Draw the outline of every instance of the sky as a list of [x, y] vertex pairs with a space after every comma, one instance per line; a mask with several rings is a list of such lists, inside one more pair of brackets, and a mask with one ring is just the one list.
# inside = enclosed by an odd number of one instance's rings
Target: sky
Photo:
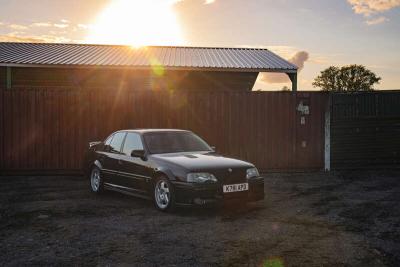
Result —
[[[31, 0], [0, 0], [0, 41], [97, 43], [116, 44], [128, 44], [133, 46], [152, 45], [170, 45], [267, 48], [299, 66], [298, 86], [300, 90], [318, 90], [312, 86], [313, 79], [324, 69], [330, 66], [342, 66], [352, 64], [362, 64], [383, 78], [376, 89], [400, 89], [400, 0], [216, 0]], [[279, 90], [291, 84], [285, 75], [264, 73], [259, 75], [253, 90]]]

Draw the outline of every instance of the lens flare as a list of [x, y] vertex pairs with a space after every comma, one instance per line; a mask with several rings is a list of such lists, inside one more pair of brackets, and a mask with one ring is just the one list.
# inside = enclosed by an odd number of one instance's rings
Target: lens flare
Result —
[[270, 258], [272, 259], [268, 259], [264, 262], [263, 267], [284, 267], [284, 265], [283, 261], [279, 258]]
[[164, 74], [164, 68], [160, 62], [156, 59], [154, 58], [150, 58], [150, 62], [153, 73], [157, 76], [163, 76]]

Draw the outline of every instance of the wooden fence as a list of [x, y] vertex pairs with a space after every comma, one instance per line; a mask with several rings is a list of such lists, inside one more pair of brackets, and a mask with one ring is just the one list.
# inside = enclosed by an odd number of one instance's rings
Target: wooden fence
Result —
[[[323, 169], [324, 131], [324, 117], [327, 95], [323, 93], [260, 92], [178, 92], [98, 90], [68, 89], [35, 89], [19, 88], [10, 90], [0, 89], [1, 114], [0, 119], [0, 169], [2, 173], [13, 172], [32, 173], [80, 171], [82, 162], [82, 157], [89, 141], [102, 140], [113, 131], [130, 128], [179, 128], [191, 130], [203, 137], [210, 145], [216, 146], [218, 152], [252, 162], [262, 170], [278, 170]], [[304, 114], [298, 110], [299, 104], [309, 106], [309, 114]]]
[[331, 164], [333, 169], [377, 168], [387, 168], [400, 167], [400, 91], [376, 92], [348, 94], [332, 94], [331, 132]]

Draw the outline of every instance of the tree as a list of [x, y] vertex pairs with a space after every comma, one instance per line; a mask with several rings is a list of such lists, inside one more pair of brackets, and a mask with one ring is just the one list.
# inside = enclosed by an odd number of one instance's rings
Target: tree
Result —
[[348, 66], [344, 66], [340, 68], [332, 66], [322, 71], [319, 76], [315, 78], [314, 82], [312, 83], [314, 87], [320, 87], [323, 91], [342, 92], [371, 91], [375, 89], [372, 87], [382, 79], [375, 74], [361, 65], [350, 65]]

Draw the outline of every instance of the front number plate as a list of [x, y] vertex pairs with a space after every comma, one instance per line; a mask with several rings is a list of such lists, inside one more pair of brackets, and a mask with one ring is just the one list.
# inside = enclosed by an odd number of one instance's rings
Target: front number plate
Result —
[[248, 183], [240, 183], [242, 184], [237, 184], [223, 185], [223, 192], [225, 193], [238, 192], [243, 191], [247, 191], [248, 189]]

